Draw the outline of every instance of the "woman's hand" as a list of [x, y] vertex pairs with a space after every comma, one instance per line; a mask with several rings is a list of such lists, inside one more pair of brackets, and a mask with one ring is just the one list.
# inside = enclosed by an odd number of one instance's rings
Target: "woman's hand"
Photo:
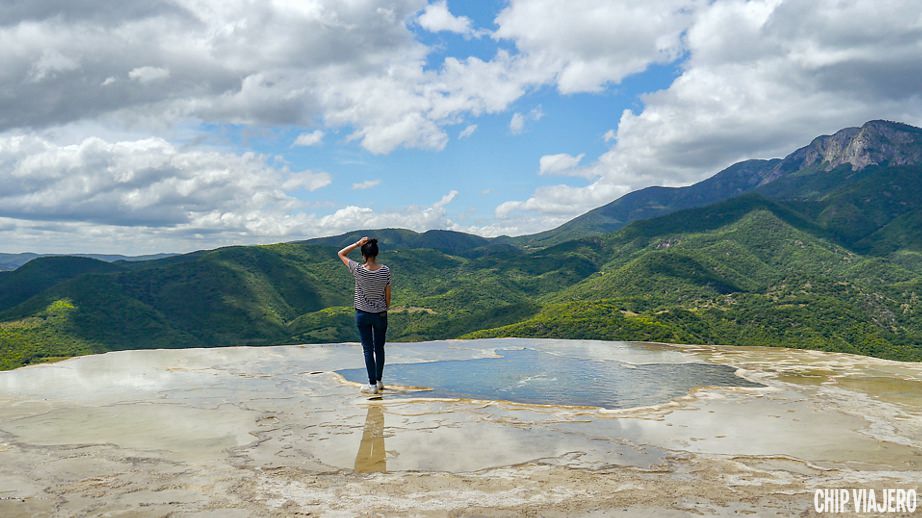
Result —
[[349, 264], [348, 254], [356, 248], [360, 247], [366, 243], [370, 239], [366, 236], [363, 236], [360, 240], [355, 243], [344, 248], [338, 252], [338, 256], [343, 263], [348, 266]]

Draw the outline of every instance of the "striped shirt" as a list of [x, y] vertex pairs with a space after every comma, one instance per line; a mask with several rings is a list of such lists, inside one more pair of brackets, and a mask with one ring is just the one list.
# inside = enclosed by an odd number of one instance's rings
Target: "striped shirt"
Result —
[[376, 270], [369, 270], [355, 261], [350, 259], [347, 265], [355, 280], [355, 286], [354, 305], [355, 309], [372, 313], [379, 313], [387, 310], [385, 295], [385, 287], [391, 284], [391, 274], [388, 266], [382, 265]]

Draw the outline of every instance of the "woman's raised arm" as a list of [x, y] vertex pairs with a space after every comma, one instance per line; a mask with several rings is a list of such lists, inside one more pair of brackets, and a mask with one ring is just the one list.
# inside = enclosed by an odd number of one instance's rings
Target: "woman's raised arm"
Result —
[[368, 236], [364, 236], [355, 243], [354, 243], [345, 247], [338, 252], [338, 256], [343, 263], [348, 266], [349, 262], [348, 254], [352, 252], [355, 249], [360, 247], [365, 244], [368, 240]]

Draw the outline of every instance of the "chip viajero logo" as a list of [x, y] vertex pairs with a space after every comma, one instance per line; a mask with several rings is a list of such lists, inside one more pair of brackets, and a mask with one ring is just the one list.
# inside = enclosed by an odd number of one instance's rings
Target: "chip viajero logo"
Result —
[[814, 490], [814, 510], [818, 513], [843, 513], [847, 512], [862, 513], [912, 513], [916, 511], [917, 505], [917, 489], [895, 488], [889, 488], [876, 490], [872, 488], [825, 488]]

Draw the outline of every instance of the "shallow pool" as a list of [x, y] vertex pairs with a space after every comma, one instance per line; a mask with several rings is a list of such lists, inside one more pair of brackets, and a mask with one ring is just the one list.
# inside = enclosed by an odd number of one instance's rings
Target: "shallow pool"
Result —
[[[763, 386], [736, 375], [733, 366], [700, 363], [662, 363], [632, 364], [616, 360], [590, 359], [525, 348], [516, 350], [497, 350], [498, 358], [487, 358], [411, 363], [386, 364], [383, 382], [400, 386], [428, 387], [426, 391], [390, 391], [387, 396], [406, 397], [462, 398], [507, 401], [532, 404], [587, 406], [620, 409], [660, 404], [687, 394], [693, 387], [712, 386], [757, 387]], [[368, 377], [364, 368], [337, 370], [348, 381], [365, 383]]]

